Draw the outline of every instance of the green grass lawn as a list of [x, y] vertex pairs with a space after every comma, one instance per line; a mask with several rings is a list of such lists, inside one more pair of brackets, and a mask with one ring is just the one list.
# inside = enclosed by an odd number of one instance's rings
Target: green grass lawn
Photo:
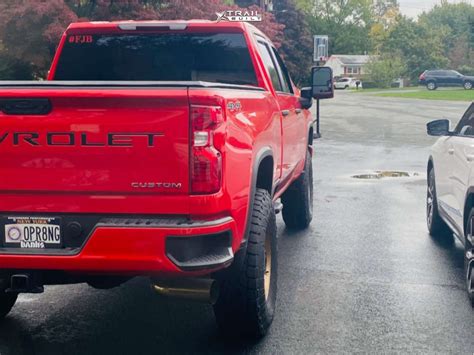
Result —
[[404, 91], [396, 92], [379, 93], [373, 94], [380, 97], [393, 97], [411, 99], [441, 100], [458, 101], [474, 101], [474, 90], [454, 89], [456, 90], [443, 90], [429, 91], [426, 89], [421, 89], [414, 92], [402, 92]]
[[360, 94], [367, 93], [365, 94], [373, 93], [377, 93], [385, 91], [398, 91], [402, 92], [408, 90], [417, 90], [421, 88], [417, 87], [405, 87], [403, 88], [392, 88], [384, 89], [378, 88], [360, 89], [358, 90], [354, 89], [350, 89], [350, 92], [353, 93], [362, 93]]

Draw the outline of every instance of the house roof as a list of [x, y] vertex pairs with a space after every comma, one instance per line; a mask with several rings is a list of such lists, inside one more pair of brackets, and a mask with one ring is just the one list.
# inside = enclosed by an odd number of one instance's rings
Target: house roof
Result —
[[342, 64], [347, 65], [361, 65], [366, 64], [370, 60], [371, 56], [367, 55], [332, 55], [332, 57], [339, 59]]

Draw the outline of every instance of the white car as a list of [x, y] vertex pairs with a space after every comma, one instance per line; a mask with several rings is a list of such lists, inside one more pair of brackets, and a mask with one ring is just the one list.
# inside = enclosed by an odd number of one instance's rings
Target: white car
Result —
[[434, 136], [440, 136], [431, 149], [431, 155], [428, 163], [427, 220], [428, 228], [431, 235], [436, 238], [449, 238], [454, 233], [464, 245], [464, 267], [467, 290], [472, 305], [474, 308], [474, 240], [473, 236], [474, 228], [474, 102], [464, 115], [454, 130], [450, 132], [450, 122], [446, 120], [439, 120], [428, 123], [427, 128], [428, 134]]
[[337, 89], [357, 88], [357, 82], [359, 82], [359, 88], [362, 88], [362, 82], [358, 79], [346, 77], [345, 77], [338, 79], [334, 84], [334, 88]]

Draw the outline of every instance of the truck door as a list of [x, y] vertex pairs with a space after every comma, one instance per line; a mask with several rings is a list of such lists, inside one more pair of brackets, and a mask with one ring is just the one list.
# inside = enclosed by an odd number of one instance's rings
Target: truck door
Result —
[[[307, 147], [307, 136], [304, 132], [307, 130], [305, 117], [302, 111], [299, 97], [294, 92], [293, 86], [290, 79], [289, 73], [282, 59], [274, 47], [272, 49], [280, 75], [283, 91], [277, 93], [278, 97], [285, 98], [287, 101], [290, 108], [290, 116], [287, 120], [283, 116], [283, 140], [292, 140], [292, 151], [289, 158], [291, 160], [289, 168], [289, 172], [291, 173], [298, 163], [305, 159]], [[283, 154], [284, 159], [285, 161], [285, 154]]]
[[289, 177], [299, 161], [306, 156], [301, 151], [305, 144], [306, 135], [302, 134], [305, 128], [304, 125], [305, 121], [300, 108], [298, 98], [294, 95], [293, 90], [286, 68], [281, 67], [280, 62], [283, 63], [276, 53], [274, 49], [270, 47], [268, 43], [258, 39], [258, 46], [259, 52], [266, 67], [276, 93], [276, 98], [280, 107], [282, 126], [282, 181]]
[[447, 149], [451, 149], [451, 161], [449, 165], [450, 179], [452, 187], [450, 201], [453, 208], [453, 218], [459, 226], [463, 226], [463, 216], [465, 199], [469, 186], [470, 175], [474, 165], [474, 105], [472, 105], [461, 120], [456, 129], [455, 134], [451, 139], [450, 145]]

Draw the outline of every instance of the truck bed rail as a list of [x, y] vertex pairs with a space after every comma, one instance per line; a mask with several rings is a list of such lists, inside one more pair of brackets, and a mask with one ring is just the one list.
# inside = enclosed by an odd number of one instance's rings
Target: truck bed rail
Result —
[[248, 85], [220, 83], [201, 81], [61, 81], [49, 80], [47, 81], [0, 81], [0, 88], [24, 89], [27, 88], [106, 88], [135, 88], [184, 87], [207, 88], [232, 89], [247, 90], [264, 91], [264, 88]]

